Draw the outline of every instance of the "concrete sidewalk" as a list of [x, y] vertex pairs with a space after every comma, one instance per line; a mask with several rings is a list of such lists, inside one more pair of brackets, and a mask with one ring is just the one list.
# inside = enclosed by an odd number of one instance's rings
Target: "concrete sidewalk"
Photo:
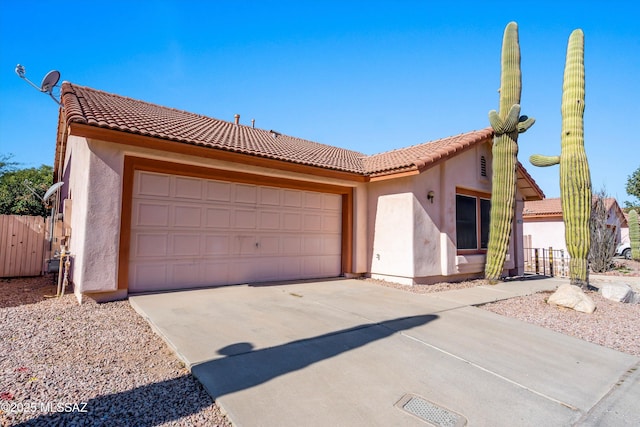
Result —
[[432, 425], [551, 426], [584, 425], [640, 425], [637, 403], [640, 399], [640, 359], [561, 334], [473, 307], [478, 304], [554, 288], [567, 280], [547, 279], [519, 281], [425, 295], [419, 295], [355, 280], [339, 280], [265, 286], [238, 286], [129, 297], [132, 305], [174, 349], [237, 426], [385, 426]]

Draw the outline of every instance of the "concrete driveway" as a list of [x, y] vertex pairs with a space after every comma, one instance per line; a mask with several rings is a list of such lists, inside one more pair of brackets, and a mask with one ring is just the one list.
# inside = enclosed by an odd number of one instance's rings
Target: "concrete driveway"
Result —
[[561, 282], [548, 279], [427, 295], [417, 295], [356, 280], [338, 280], [264, 286], [245, 285], [129, 297], [132, 305], [174, 349], [237, 426], [416, 426], [433, 424], [439, 426], [473, 425], [507, 426], [640, 425], [637, 403], [640, 399], [640, 359], [470, 306], [479, 303], [556, 287]]

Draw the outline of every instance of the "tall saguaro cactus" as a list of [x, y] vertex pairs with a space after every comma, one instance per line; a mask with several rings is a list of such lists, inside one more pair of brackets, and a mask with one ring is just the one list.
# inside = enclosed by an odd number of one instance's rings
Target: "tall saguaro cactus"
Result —
[[517, 172], [518, 134], [524, 132], [534, 123], [534, 118], [520, 117], [521, 80], [520, 57], [520, 51], [518, 35], [518, 25], [514, 22], [510, 22], [505, 29], [502, 48], [501, 62], [500, 113], [493, 110], [489, 112], [489, 120], [494, 132], [494, 138], [492, 151], [493, 159], [492, 189], [490, 219], [490, 227], [487, 257], [485, 268], [485, 277], [493, 283], [500, 278], [506, 257], [515, 210], [515, 200]]
[[584, 38], [582, 30], [578, 29], [573, 31], [569, 38], [564, 76], [562, 103], [562, 121], [561, 152], [560, 156], [548, 156], [534, 155], [529, 158], [534, 166], [548, 166], [560, 163], [560, 185], [566, 244], [570, 257], [570, 276], [571, 284], [586, 288], [588, 284], [588, 256], [590, 248], [590, 235], [589, 222], [591, 211], [592, 194], [590, 172], [584, 145], [584, 129], [583, 118], [585, 106]]
[[638, 223], [638, 214], [636, 210], [630, 210], [628, 217], [629, 232], [631, 251], [631, 255], [632, 259], [640, 261], [640, 226]]

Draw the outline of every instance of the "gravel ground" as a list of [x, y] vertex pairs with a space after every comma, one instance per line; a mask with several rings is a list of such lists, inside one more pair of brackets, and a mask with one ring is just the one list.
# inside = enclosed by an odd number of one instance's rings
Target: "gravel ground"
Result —
[[212, 399], [166, 345], [126, 301], [98, 304], [90, 300], [80, 305], [72, 294], [59, 299], [44, 297], [56, 293], [50, 277], [39, 278], [0, 280], [0, 390], [0, 425], [59, 426], [160, 426], [232, 426]]
[[[500, 301], [480, 306], [480, 308], [502, 315], [514, 318], [622, 352], [640, 357], [640, 304], [617, 303], [604, 298], [596, 292], [587, 292], [597, 305], [596, 311], [592, 314], [587, 314], [568, 309], [547, 304], [546, 300], [552, 292], [543, 292], [537, 294]], [[478, 280], [455, 283], [440, 283], [432, 285], [421, 285], [410, 287], [394, 283], [370, 279], [365, 279], [372, 283], [421, 294], [473, 287], [487, 284], [486, 280]], [[640, 262], [630, 260], [616, 259], [614, 269], [606, 273], [597, 273], [606, 276], [621, 277], [620, 283], [624, 283], [623, 277], [640, 277]], [[597, 285], [595, 279], [592, 284]]]

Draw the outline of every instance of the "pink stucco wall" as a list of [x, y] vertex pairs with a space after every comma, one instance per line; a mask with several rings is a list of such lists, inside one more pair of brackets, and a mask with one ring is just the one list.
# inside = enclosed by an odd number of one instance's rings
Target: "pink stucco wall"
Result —
[[[70, 199], [73, 207], [71, 222], [72, 233], [69, 244], [73, 259], [73, 281], [76, 295], [101, 293], [119, 295], [124, 292], [117, 290], [119, 238], [122, 199], [121, 194], [124, 159], [125, 154], [167, 161], [166, 153], [154, 150], [132, 147], [79, 137], [69, 136], [67, 143], [64, 175], [69, 177], [67, 192], [61, 197]], [[171, 155], [171, 161], [208, 167], [344, 186], [354, 187], [353, 273], [365, 273], [367, 269], [366, 251], [367, 191], [366, 184], [336, 179], [317, 177], [271, 169], [181, 155]]]
[[[456, 247], [456, 189], [461, 188], [486, 193], [491, 193], [490, 166], [486, 177], [480, 174], [480, 156], [485, 156], [489, 167], [491, 157], [488, 145], [478, 146], [437, 165], [418, 175], [396, 179], [371, 182], [369, 186], [369, 250], [370, 270], [372, 277], [408, 284], [432, 282], [439, 279], [448, 280], [470, 275], [482, 275], [486, 258], [485, 254], [458, 255]], [[524, 264], [522, 258], [522, 234], [511, 240], [509, 256], [504, 268], [515, 274], [522, 274]], [[517, 215], [514, 221], [514, 234], [522, 232], [522, 201], [517, 203]], [[433, 203], [426, 197], [431, 190], [435, 195]], [[516, 252], [515, 243], [520, 244]]]

